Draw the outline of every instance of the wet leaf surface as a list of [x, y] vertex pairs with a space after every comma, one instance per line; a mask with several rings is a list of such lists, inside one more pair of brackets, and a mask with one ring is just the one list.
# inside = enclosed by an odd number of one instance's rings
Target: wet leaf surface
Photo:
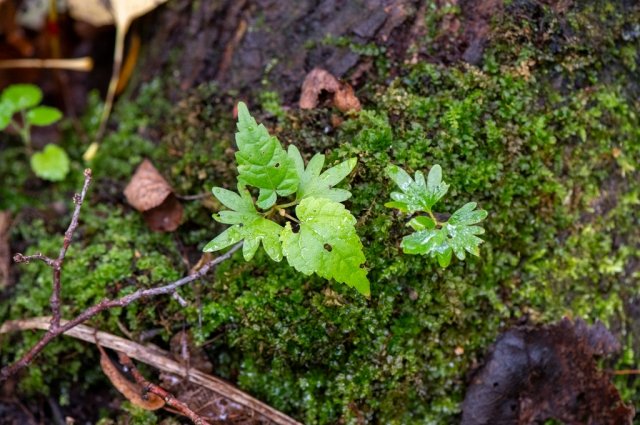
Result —
[[634, 413], [633, 407], [625, 405], [607, 375], [597, 368], [596, 357], [610, 355], [620, 350], [620, 344], [601, 322], [591, 326], [579, 319], [575, 322], [564, 318], [560, 323], [538, 327], [518, 327], [508, 330], [500, 336], [487, 357], [485, 365], [477, 371], [468, 389], [463, 405], [462, 425], [496, 424], [513, 425], [537, 424], [549, 419], [555, 419], [567, 424], [585, 424], [616, 425], [631, 424]]

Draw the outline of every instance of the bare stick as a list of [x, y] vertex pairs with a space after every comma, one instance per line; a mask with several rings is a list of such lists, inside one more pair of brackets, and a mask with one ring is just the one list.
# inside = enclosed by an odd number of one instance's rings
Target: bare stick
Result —
[[[95, 344], [99, 343], [103, 347], [124, 353], [133, 359], [147, 364], [167, 373], [179, 376], [189, 382], [212, 391], [267, 418], [277, 425], [300, 425], [300, 423], [245, 393], [223, 380], [196, 369], [190, 369], [184, 365], [172, 359], [170, 353], [151, 344], [143, 345], [115, 335], [97, 330], [85, 325], [78, 325], [63, 333], [64, 335]], [[26, 319], [8, 321], [0, 326], [0, 334], [36, 329], [47, 330], [49, 326], [50, 317], [38, 317]], [[62, 326], [67, 323], [63, 319]]]
[[38, 68], [59, 69], [63, 69], [75, 71], [88, 72], [93, 69], [93, 60], [89, 57], [80, 57], [82, 58], [60, 59], [22, 59], [4, 60], [0, 61], [0, 69], [15, 68]]
[[65, 233], [62, 247], [57, 258], [52, 259], [40, 253], [29, 256], [25, 256], [19, 253], [14, 256], [14, 261], [27, 263], [32, 260], [40, 260], [46, 263], [53, 271], [53, 285], [52, 294], [50, 298], [50, 305], [52, 312], [52, 317], [51, 326], [49, 332], [55, 331], [60, 326], [61, 312], [61, 271], [65, 256], [74, 234], [78, 226], [80, 211], [92, 177], [91, 169], [85, 169], [84, 174], [84, 182], [82, 190], [80, 194], [74, 194], [74, 198], [75, 207], [70, 225]]
[[82, 323], [96, 315], [108, 309], [119, 307], [124, 307], [140, 299], [153, 297], [159, 295], [163, 295], [172, 294], [176, 289], [200, 278], [217, 265], [231, 257], [243, 244], [240, 242], [234, 246], [226, 253], [208, 262], [196, 272], [188, 275], [172, 283], [159, 287], [140, 290], [115, 300], [106, 299], [88, 308], [72, 319], [52, 329], [51, 327], [33, 347], [17, 361], [11, 365], [5, 367], [0, 370], [0, 382], [5, 380], [14, 374], [19, 370], [27, 366], [42, 350], [45, 346], [58, 336], [68, 330]]

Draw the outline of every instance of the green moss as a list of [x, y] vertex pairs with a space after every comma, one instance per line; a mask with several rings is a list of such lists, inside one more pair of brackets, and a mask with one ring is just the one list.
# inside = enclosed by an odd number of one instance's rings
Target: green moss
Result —
[[[274, 263], [261, 253], [248, 265], [237, 254], [212, 276], [180, 291], [192, 304], [184, 310], [170, 299], [149, 300], [103, 316], [94, 323], [117, 333], [117, 318], [134, 332], [161, 327], [164, 340], [171, 334], [167, 324], [189, 324], [214, 361], [218, 375], [235, 382], [250, 393], [306, 423], [456, 423], [468, 372], [499, 333], [525, 316], [536, 322], [554, 322], [565, 315], [603, 321], [618, 333], [625, 347], [617, 368], [633, 368], [637, 364], [640, 339], [631, 330], [640, 320], [628, 306], [638, 295], [640, 244], [638, 229], [640, 141], [635, 42], [630, 29], [638, 10], [611, 7], [577, 6], [563, 14], [515, 0], [505, 15], [497, 16], [495, 34], [486, 50], [482, 67], [408, 64], [394, 81], [371, 81], [360, 91], [365, 110], [334, 129], [329, 110], [283, 112], [274, 93], [265, 92], [259, 98], [265, 114], [260, 117], [285, 144], [294, 140], [304, 153], [324, 152], [329, 164], [356, 155], [360, 162], [348, 186], [354, 196], [347, 204], [358, 219], [358, 231], [364, 243], [372, 289], [372, 299], [366, 300], [348, 287], [295, 273], [286, 263]], [[184, 275], [183, 253], [196, 262], [200, 247], [222, 229], [208, 217], [217, 206], [207, 198], [201, 202], [185, 202], [185, 222], [176, 237], [186, 248], [179, 251], [172, 236], [151, 234], [136, 213], [110, 206], [89, 205], [83, 212], [82, 244], [72, 247], [65, 271], [65, 297], [78, 299], [64, 314], [69, 315], [106, 295], [112, 296]], [[133, 136], [132, 155], [152, 155], [180, 194], [197, 194], [234, 180], [232, 107], [214, 85], [202, 85], [164, 113], [148, 117], [144, 125], [122, 122], [107, 152], [115, 151], [114, 158], [101, 160], [102, 173], [126, 180], [136, 162], [118, 144]], [[392, 187], [382, 171], [389, 161], [416, 172], [441, 163], [450, 189], [449, 207], [473, 200], [490, 213], [484, 225], [487, 231], [481, 255], [443, 270], [427, 258], [403, 255], [399, 247], [407, 219], [384, 207]], [[28, 371], [23, 392], [58, 391], [61, 382], [75, 382], [79, 369], [98, 380], [93, 349], [59, 339]], [[2, 303], [2, 319], [46, 314], [50, 272], [36, 263], [22, 267], [12, 304]], [[37, 222], [19, 226], [14, 237], [35, 251], [56, 252], [64, 224]], [[627, 402], [640, 404], [638, 382], [619, 375], [615, 382]], [[5, 363], [35, 340], [35, 335], [12, 336], [15, 350], [2, 352]], [[154, 97], [143, 95], [122, 109], [137, 118]], [[69, 372], [46, 368], [62, 355], [72, 356], [77, 363]], [[159, 151], [134, 135], [162, 128]]]

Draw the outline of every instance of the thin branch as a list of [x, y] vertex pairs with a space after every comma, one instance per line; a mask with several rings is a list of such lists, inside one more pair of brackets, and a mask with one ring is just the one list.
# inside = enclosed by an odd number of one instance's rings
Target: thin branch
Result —
[[148, 381], [138, 370], [130, 359], [126, 354], [119, 352], [119, 362], [127, 368], [134, 378], [137, 384], [141, 386], [143, 390], [143, 396], [147, 393], [152, 393], [163, 399], [166, 404], [167, 405], [177, 410], [182, 414], [187, 417], [196, 425], [208, 425], [209, 423], [206, 419], [202, 417], [189, 408], [189, 406], [176, 398], [170, 393], [161, 387]]
[[48, 331], [42, 337], [30, 350], [14, 363], [1, 369], [0, 372], [0, 382], [5, 380], [32, 362], [35, 357], [55, 338], [66, 331], [82, 323], [96, 315], [108, 309], [120, 307], [124, 307], [142, 298], [150, 298], [159, 295], [163, 295], [172, 294], [176, 289], [200, 278], [206, 274], [213, 268], [222, 262], [228, 259], [242, 246], [242, 241], [232, 247], [228, 252], [208, 262], [199, 270], [176, 281], [166, 285], [154, 288], [139, 290], [133, 293], [114, 300], [106, 299], [86, 309], [74, 318], [55, 328], [50, 327]]
[[[254, 398], [226, 382], [220, 379], [193, 368], [189, 369], [182, 364], [172, 359], [170, 353], [151, 344], [143, 345], [112, 334], [100, 331], [85, 325], [78, 325], [66, 331], [64, 335], [95, 344], [99, 343], [103, 347], [124, 353], [133, 359], [148, 364], [161, 371], [181, 377], [187, 381], [212, 391], [229, 399], [229, 400], [261, 415], [278, 425], [300, 425], [300, 423]], [[36, 329], [47, 330], [49, 326], [50, 317], [38, 317], [5, 322], [0, 328], [0, 334]], [[67, 323], [63, 319], [62, 326]]]
[[26, 256], [20, 253], [16, 253], [13, 258], [14, 262], [18, 263], [22, 263], [29, 264], [31, 261], [36, 260], [42, 261], [49, 266], [53, 268], [55, 260], [48, 257], [41, 253], [37, 253], [32, 255]]

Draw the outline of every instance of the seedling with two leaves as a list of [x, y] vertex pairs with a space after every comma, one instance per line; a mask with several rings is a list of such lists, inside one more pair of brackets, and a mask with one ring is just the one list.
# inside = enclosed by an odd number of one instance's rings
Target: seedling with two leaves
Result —
[[[276, 137], [270, 135], [265, 127], [257, 124], [244, 103], [238, 103], [238, 130], [236, 134], [238, 173], [237, 192], [218, 187], [213, 188], [213, 194], [227, 209], [213, 216], [215, 221], [232, 225], [206, 245], [203, 250], [209, 252], [221, 250], [243, 240], [244, 260], [251, 260], [261, 244], [270, 258], [278, 262], [285, 258], [292, 267], [307, 275], [315, 273], [322, 277], [347, 284], [366, 296], [370, 296], [370, 289], [361, 242], [355, 230], [356, 220], [342, 203], [352, 195], [348, 190], [335, 188], [354, 168], [357, 162], [354, 157], [322, 172], [325, 159], [323, 154], [315, 154], [305, 168], [304, 160], [298, 149], [291, 144], [286, 152]], [[258, 196], [255, 202], [249, 190], [250, 186], [258, 190]], [[279, 198], [284, 198], [281, 204]]]
[[421, 171], [416, 171], [414, 180], [404, 169], [394, 165], [387, 166], [386, 173], [397, 185], [402, 192], [391, 192], [392, 201], [385, 204], [388, 208], [395, 208], [405, 213], [413, 214], [420, 212], [427, 214], [414, 216], [407, 224], [416, 231], [404, 237], [401, 243], [402, 250], [408, 254], [421, 254], [436, 258], [441, 267], [445, 268], [450, 264], [453, 253], [461, 260], [465, 260], [466, 252], [479, 256], [479, 246], [483, 241], [477, 235], [484, 234], [484, 229], [476, 224], [487, 218], [487, 212], [483, 210], [476, 210], [477, 203], [473, 202], [468, 203], [456, 211], [445, 221], [438, 218], [433, 208], [449, 189], [449, 185], [442, 181], [442, 168], [436, 164], [431, 169], [426, 179]]
[[[29, 84], [16, 84], [8, 87], [0, 94], [0, 131], [4, 130], [10, 125], [15, 129], [25, 143], [27, 152], [31, 155], [30, 161], [32, 169], [36, 175], [46, 180], [57, 181], [64, 179], [69, 170], [69, 159], [65, 151], [55, 144], [47, 144], [41, 152], [33, 153], [31, 143], [31, 126], [47, 126], [56, 122], [62, 117], [62, 113], [56, 108], [48, 106], [39, 105], [43, 96], [42, 91], [36, 86]], [[15, 119], [15, 115], [20, 115], [20, 121]]]

